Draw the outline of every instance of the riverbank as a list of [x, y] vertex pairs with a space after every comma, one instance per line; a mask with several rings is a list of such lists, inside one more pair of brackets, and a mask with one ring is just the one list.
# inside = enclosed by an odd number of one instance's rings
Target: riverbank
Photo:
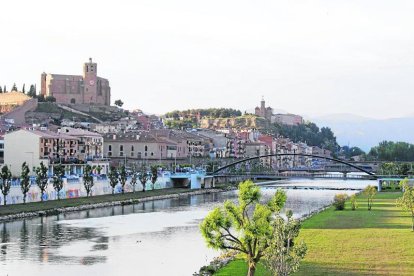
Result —
[[[414, 235], [411, 231], [411, 217], [395, 205], [396, 198], [400, 197], [402, 193], [385, 192], [376, 194], [371, 212], [367, 210], [366, 198], [362, 195], [357, 196], [359, 208], [353, 212], [348, 201], [344, 211], [336, 211], [331, 207], [315, 215], [304, 221], [299, 239], [303, 239], [308, 247], [308, 252], [301, 264], [300, 270], [295, 275], [414, 275]], [[215, 274], [221, 276], [242, 275], [247, 273], [247, 266], [243, 261], [235, 260]], [[255, 275], [257, 276], [271, 275], [265, 270]]]
[[42, 202], [35, 202], [24, 204], [17, 204], [2, 206], [0, 206], [0, 222], [33, 217], [54, 215], [62, 213], [73, 212], [79, 211], [113, 206], [134, 204], [147, 201], [167, 199], [182, 196], [194, 195], [221, 192], [225, 190], [219, 187], [217, 188], [194, 190], [190, 190], [187, 188], [174, 188], [154, 190], [143, 192], [141, 191], [133, 193], [118, 194], [112, 195], [103, 195], [88, 197], [83, 197], [48, 201]]

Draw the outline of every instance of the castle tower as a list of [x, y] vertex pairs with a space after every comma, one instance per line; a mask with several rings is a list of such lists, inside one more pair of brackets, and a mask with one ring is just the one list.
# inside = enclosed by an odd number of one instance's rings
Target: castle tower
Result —
[[46, 82], [47, 75], [44, 71], [41, 75], [41, 89], [40, 94], [44, 96], [46, 96], [47, 90], [47, 80]]
[[96, 96], [97, 98], [97, 63], [92, 62], [92, 58], [89, 58], [89, 62], [85, 63], [84, 64], [83, 68], [84, 88], [83, 101], [93, 103], [97, 101]]
[[266, 108], [265, 107], [265, 102], [264, 97], [262, 97], [261, 104], [261, 111], [263, 114]]

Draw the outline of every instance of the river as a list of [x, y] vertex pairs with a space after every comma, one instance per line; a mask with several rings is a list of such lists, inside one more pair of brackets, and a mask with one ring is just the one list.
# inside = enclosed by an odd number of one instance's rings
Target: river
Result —
[[[201, 236], [198, 225], [207, 213], [226, 199], [236, 199], [237, 191], [228, 192], [191, 196], [183, 196], [177, 199], [170, 199], [125, 206], [119, 206], [31, 219], [0, 223], [0, 276], [29, 275], [150, 275], [172, 275], [183, 276], [192, 274], [220, 253], [207, 248]], [[332, 189], [361, 189], [367, 185], [375, 185], [376, 181], [340, 180], [288, 180], [267, 185], [262, 188], [264, 198], [270, 197], [279, 186], [296, 187], [296, 189], [286, 189], [288, 199], [285, 208], [293, 210], [296, 217], [302, 216], [329, 204], [336, 193], [345, 192], [349, 194], [355, 193], [355, 190], [338, 191]], [[324, 189], [314, 189], [320, 187]]]

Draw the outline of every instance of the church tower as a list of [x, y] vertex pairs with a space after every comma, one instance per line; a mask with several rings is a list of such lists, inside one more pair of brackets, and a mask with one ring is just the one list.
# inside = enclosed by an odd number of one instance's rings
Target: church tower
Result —
[[92, 62], [92, 58], [89, 58], [89, 62], [85, 63], [84, 64], [83, 70], [84, 88], [83, 102], [88, 102], [93, 103], [97, 102], [97, 63]]

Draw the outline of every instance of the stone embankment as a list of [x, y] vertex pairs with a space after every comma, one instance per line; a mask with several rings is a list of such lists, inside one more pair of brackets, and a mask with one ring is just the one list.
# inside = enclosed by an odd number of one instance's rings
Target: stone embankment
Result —
[[181, 196], [197, 195], [213, 193], [222, 192], [226, 190], [220, 189], [203, 189], [199, 190], [187, 192], [162, 195], [145, 197], [137, 199], [129, 199], [125, 200], [100, 203], [86, 204], [73, 207], [54, 208], [46, 210], [31, 212], [23, 212], [15, 214], [0, 216], [0, 222], [10, 221], [15, 220], [36, 217], [49, 216], [64, 213], [81, 211], [99, 208], [117, 206], [136, 204], [138, 203], [157, 200], [169, 199], [174, 198], [178, 198]]

